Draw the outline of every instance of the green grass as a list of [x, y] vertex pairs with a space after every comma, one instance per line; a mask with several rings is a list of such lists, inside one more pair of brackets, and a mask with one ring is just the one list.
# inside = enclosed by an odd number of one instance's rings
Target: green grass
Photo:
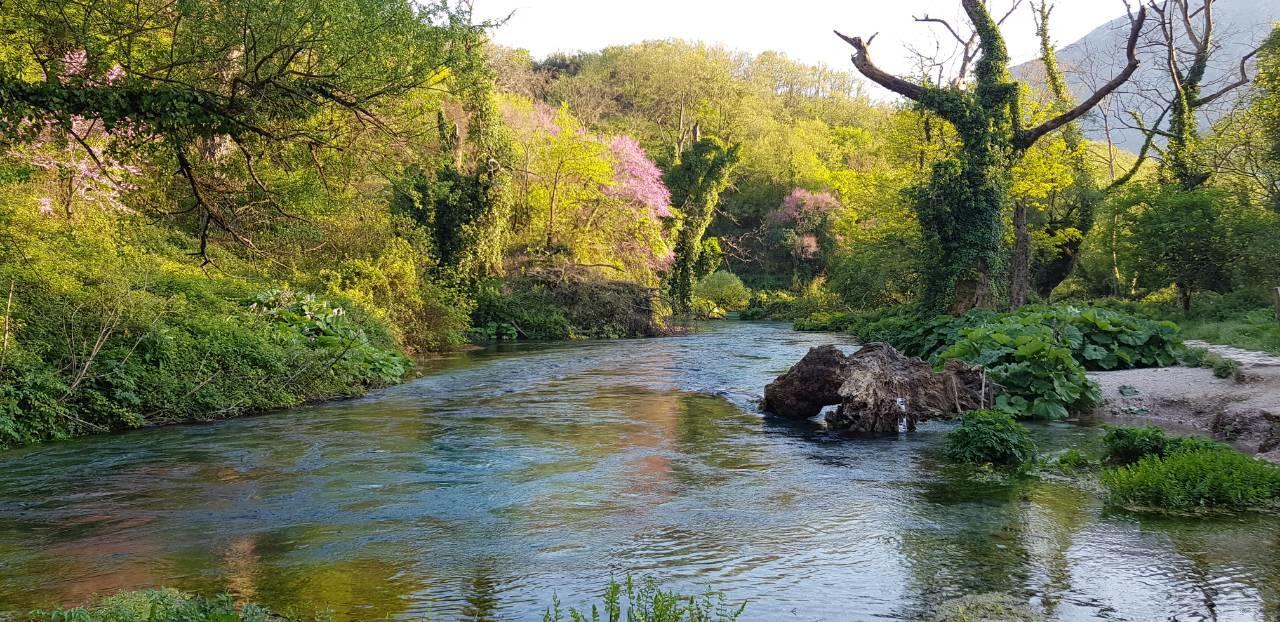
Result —
[[580, 608], [571, 607], [564, 611], [558, 599], [553, 597], [553, 605], [544, 612], [543, 622], [619, 622], [623, 620], [630, 622], [735, 622], [743, 613], [746, 607], [745, 602], [735, 606], [727, 602], [721, 593], [709, 591], [699, 596], [686, 596], [660, 589], [654, 580], [646, 579], [638, 583], [629, 576], [623, 583], [611, 578], [602, 596], [602, 603]]
[[1280, 467], [1256, 459], [1227, 448], [1211, 448], [1172, 453], [1166, 456], [1149, 455], [1138, 460], [1135, 464], [1105, 471], [1101, 478], [1110, 502], [1121, 506], [1166, 511], [1185, 511], [1211, 509], [1245, 510], [1275, 507], [1280, 498]]
[[287, 622], [292, 619], [275, 614], [253, 604], [237, 606], [230, 595], [211, 597], [196, 596], [171, 589], [158, 589], [124, 592], [96, 601], [91, 605], [66, 609], [32, 611], [32, 619], [37, 621], [60, 622]]
[[1221, 320], [1186, 320], [1181, 323], [1183, 337], [1187, 339], [1206, 341], [1210, 343], [1233, 346], [1248, 350], [1261, 351], [1280, 356], [1280, 323], [1270, 310], [1261, 309], [1237, 318]]

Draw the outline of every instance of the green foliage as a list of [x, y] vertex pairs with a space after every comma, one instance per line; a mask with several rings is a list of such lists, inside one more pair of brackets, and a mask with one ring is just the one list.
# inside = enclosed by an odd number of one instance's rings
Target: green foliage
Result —
[[1099, 389], [1085, 376], [1085, 369], [1073, 356], [1067, 342], [1050, 326], [1011, 319], [984, 324], [962, 331], [961, 338], [938, 356], [939, 361], [958, 359], [984, 367], [992, 380], [1004, 386], [1006, 391], [997, 397], [996, 408], [1016, 415], [1052, 419], [1066, 418], [1070, 413], [1088, 409], [1100, 402]]
[[1123, 506], [1147, 509], [1181, 511], [1211, 509], [1241, 510], [1274, 507], [1280, 499], [1280, 467], [1244, 455], [1229, 448], [1218, 447], [1173, 451], [1164, 455], [1149, 454], [1139, 459], [1134, 464], [1104, 471], [1102, 480], [1110, 502]]
[[1086, 376], [1085, 371], [1174, 365], [1183, 351], [1175, 325], [1110, 310], [1061, 306], [1030, 306], [1010, 314], [975, 309], [963, 315], [922, 317], [917, 307], [901, 307], [882, 313], [829, 313], [812, 316], [796, 323], [798, 328], [814, 330], [844, 329], [866, 342], [885, 341], [904, 353], [940, 363], [954, 357], [986, 368], [994, 381], [1007, 387], [996, 406], [1016, 415], [1058, 419], [1093, 406], [1101, 399], [1097, 388]]
[[994, 410], [978, 410], [964, 414], [959, 426], [947, 434], [945, 451], [949, 460], [970, 464], [989, 464], [1018, 467], [1035, 459], [1036, 445], [1025, 427], [1016, 421], [1007, 413]]
[[709, 137], [700, 140], [690, 148], [689, 152], [681, 155], [679, 165], [668, 173], [666, 182], [672, 193], [672, 204], [683, 213], [683, 222], [676, 241], [674, 262], [669, 285], [673, 307], [679, 311], [688, 311], [692, 303], [694, 285], [697, 277], [696, 270], [702, 248], [704, 234], [710, 224], [721, 193], [729, 185], [729, 176], [740, 158], [741, 146], [727, 147], [717, 139]]
[[254, 604], [238, 606], [230, 595], [225, 594], [210, 598], [191, 595], [172, 589], [159, 589], [124, 592], [103, 599], [86, 607], [33, 611], [32, 620], [54, 622], [286, 622], [288, 618], [270, 612]]
[[1072, 473], [1092, 469], [1098, 465], [1097, 460], [1091, 458], [1083, 452], [1076, 448], [1072, 447], [1060, 455], [1053, 463], [1059, 470], [1065, 473]]
[[726, 311], [737, 311], [747, 306], [751, 299], [751, 292], [737, 275], [724, 271], [717, 271], [706, 276], [699, 280], [694, 289], [694, 297], [695, 303], [700, 300], [710, 302], [716, 308]]
[[1231, 252], [1232, 247], [1228, 229], [1219, 214], [1232, 199], [1222, 193], [1206, 189], [1191, 191], [1165, 187], [1161, 188], [1140, 188], [1131, 194], [1131, 200], [1138, 201], [1141, 207], [1131, 225], [1134, 244], [1135, 268], [1149, 286], [1159, 288], [1172, 284], [1178, 288], [1184, 310], [1190, 310], [1193, 292], [1204, 290], [1221, 291], [1229, 287]]
[[1181, 323], [1184, 335], [1189, 339], [1203, 340], [1211, 343], [1228, 345], [1280, 355], [1280, 321], [1276, 321], [1273, 309], [1260, 309], [1231, 319], [1219, 320], [1190, 320]]
[[591, 604], [590, 609], [570, 607], [564, 612], [557, 597], [543, 615], [544, 622], [653, 622], [733, 622], [740, 618], [746, 607], [745, 602], [735, 607], [726, 602], [724, 594], [708, 591], [700, 596], [686, 596], [662, 590], [653, 579], [646, 579], [638, 584], [629, 576], [623, 584], [611, 579], [602, 596], [602, 604]]
[[1199, 437], [1170, 437], [1163, 429], [1149, 425], [1141, 427], [1131, 427], [1109, 426], [1103, 440], [1108, 461], [1115, 464], [1131, 464], [1149, 456], [1165, 457], [1181, 452], [1222, 449], [1229, 450], [1227, 446], [1207, 438]]
[[499, 282], [491, 281], [482, 285], [477, 294], [477, 305], [472, 317], [473, 339], [483, 341], [527, 339], [532, 340], [560, 340], [572, 337], [574, 332], [563, 307], [556, 304], [546, 287], [536, 284], [503, 287]]
[[472, 339], [481, 341], [527, 339], [532, 340], [551, 340], [585, 338], [625, 338], [657, 335], [662, 329], [663, 310], [659, 307], [652, 290], [632, 282], [609, 280], [588, 273], [528, 272], [502, 281], [491, 280], [482, 285], [477, 296], [477, 306], [472, 316], [473, 326]]
[[356, 395], [398, 381], [409, 367], [386, 323], [342, 295], [302, 293], [263, 276], [208, 276], [172, 247], [157, 228], [130, 220], [91, 214], [76, 218], [70, 231], [59, 222], [9, 211], [0, 203], [0, 213], [14, 218], [9, 243], [0, 247], [0, 289], [13, 291], [7, 346], [0, 358], [0, 446], [13, 446], [84, 434], [189, 420], [215, 418], [323, 399]]

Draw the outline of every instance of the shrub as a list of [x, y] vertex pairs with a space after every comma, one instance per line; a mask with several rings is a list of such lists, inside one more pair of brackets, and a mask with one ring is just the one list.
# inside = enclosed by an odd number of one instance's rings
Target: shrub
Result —
[[1280, 468], [1227, 448], [1203, 448], [1172, 452], [1165, 456], [1147, 455], [1132, 465], [1109, 470], [1103, 473], [1102, 480], [1111, 502], [1125, 506], [1158, 509], [1181, 510], [1216, 508], [1241, 509], [1269, 507], [1280, 501]]
[[619, 338], [657, 335], [662, 329], [663, 313], [651, 289], [633, 282], [604, 279], [583, 270], [534, 269], [502, 281], [492, 280], [481, 284], [476, 295], [476, 307], [472, 315], [472, 339], [482, 341], [501, 339], [556, 340], [575, 338]]
[[844, 306], [836, 295], [827, 290], [822, 279], [816, 278], [798, 294], [787, 291], [757, 291], [752, 297], [746, 308], [740, 316], [744, 319], [759, 320], [763, 319], [792, 321], [821, 312], [827, 312], [840, 309]]
[[288, 618], [273, 614], [252, 603], [238, 608], [230, 595], [225, 595], [209, 598], [195, 596], [171, 589], [129, 591], [117, 594], [85, 607], [32, 612], [32, 619], [53, 622], [286, 622]]
[[964, 330], [960, 339], [938, 357], [940, 361], [959, 359], [984, 367], [992, 379], [1006, 388], [997, 398], [996, 408], [1020, 416], [1029, 416], [1050, 419], [1063, 419], [1071, 413], [1092, 407], [1100, 401], [1099, 388], [1087, 378], [1084, 367], [1075, 359], [1062, 339], [1048, 325], [1015, 323], [987, 324]]
[[1141, 427], [1130, 427], [1108, 426], [1103, 439], [1107, 460], [1115, 464], [1131, 464], [1149, 456], [1163, 457], [1182, 452], [1206, 450], [1230, 450], [1226, 445], [1206, 438], [1190, 436], [1182, 437], [1171, 437], [1163, 429], [1149, 425]]
[[571, 338], [573, 329], [565, 313], [565, 309], [554, 302], [546, 288], [536, 284], [504, 285], [496, 280], [481, 284], [476, 297], [476, 307], [472, 314], [472, 340], [483, 341], [527, 339], [532, 340], [558, 340]]
[[1054, 464], [1063, 472], [1072, 472], [1090, 469], [1097, 465], [1096, 460], [1092, 459], [1084, 453], [1074, 447], [1069, 449], [1059, 456]]
[[965, 414], [959, 427], [947, 434], [945, 452], [948, 459], [956, 462], [972, 464], [992, 464], [1006, 466], [1019, 466], [1034, 459], [1037, 448], [1027, 429], [1006, 413], [994, 410], [980, 410]]
[[738, 276], [726, 271], [718, 271], [705, 276], [696, 283], [693, 297], [711, 302], [717, 307], [729, 311], [735, 311], [745, 308], [751, 299], [751, 291]]
[[700, 596], [686, 596], [661, 590], [653, 579], [647, 579], [638, 585], [629, 576], [623, 584], [611, 579], [602, 597], [603, 603], [599, 606], [592, 604], [589, 610], [570, 607], [567, 612], [563, 611], [558, 598], [553, 598], [553, 605], [544, 612], [543, 622], [561, 622], [567, 618], [574, 622], [620, 622], [624, 620], [631, 622], [734, 622], [741, 616], [746, 606], [745, 602], [735, 607], [728, 604], [723, 594], [711, 591], [706, 592]]

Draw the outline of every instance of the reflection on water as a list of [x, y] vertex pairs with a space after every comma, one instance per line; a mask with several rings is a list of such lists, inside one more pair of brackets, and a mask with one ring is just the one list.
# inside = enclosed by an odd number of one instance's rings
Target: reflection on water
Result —
[[[702, 333], [671, 339], [570, 344], [467, 354], [437, 362], [423, 378], [365, 399], [247, 419], [87, 439], [0, 454], [0, 613], [82, 600], [93, 593], [161, 584], [205, 592], [227, 591], [286, 611], [333, 611], [337, 620], [430, 617], [434, 619], [537, 619], [553, 593], [569, 604], [595, 597], [611, 574], [643, 573], [682, 590], [723, 589], [734, 599], [749, 599], [748, 619], [911, 619], [948, 598], [991, 591], [1016, 594], [1061, 620], [1259, 620], [1280, 618], [1280, 519], [1262, 516], [1159, 520], [1105, 511], [1093, 494], [1057, 482], [972, 482], [940, 461], [941, 424], [904, 438], [843, 440], [805, 425], [763, 419], [751, 405], [764, 384], [812, 346], [838, 338], [794, 333], [775, 324], [720, 323]], [[1096, 439], [1095, 429], [1058, 424], [1034, 429], [1042, 445], [1051, 449]]]

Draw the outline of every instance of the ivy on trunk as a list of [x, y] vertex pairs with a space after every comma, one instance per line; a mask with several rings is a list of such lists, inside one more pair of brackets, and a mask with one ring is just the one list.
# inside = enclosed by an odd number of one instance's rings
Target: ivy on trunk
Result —
[[884, 72], [871, 61], [868, 48], [871, 41], [835, 33], [854, 48], [853, 64], [866, 78], [913, 101], [953, 125], [962, 143], [956, 156], [935, 163], [928, 181], [910, 193], [925, 237], [935, 256], [928, 263], [923, 303], [929, 310], [961, 313], [976, 308], [993, 308], [997, 301], [995, 282], [1003, 267], [1002, 214], [1007, 201], [1010, 171], [1022, 153], [1041, 137], [1078, 119], [1132, 76], [1138, 65], [1135, 46], [1147, 12], [1141, 9], [1133, 22], [1126, 52], [1128, 61], [1122, 72], [1081, 103], [1034, 127], [1022, 128], [1019, 84], [1010, 77], [1008, 52], [998, 24], [981, 0], [960, 0], [975, 33], [967, 42], [956, 35], [965, 49], [965, 68], [975, 58], [972, 84], [967, 84], [964, 75], [946, 87], [918, 84]]

